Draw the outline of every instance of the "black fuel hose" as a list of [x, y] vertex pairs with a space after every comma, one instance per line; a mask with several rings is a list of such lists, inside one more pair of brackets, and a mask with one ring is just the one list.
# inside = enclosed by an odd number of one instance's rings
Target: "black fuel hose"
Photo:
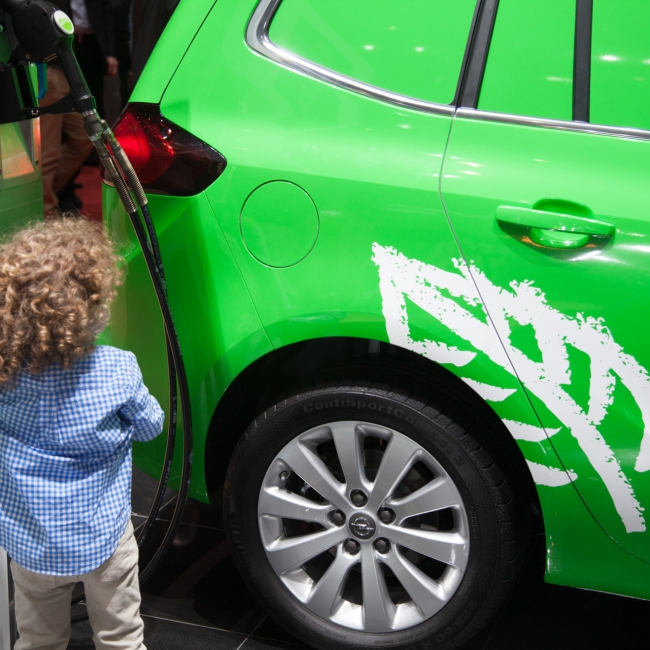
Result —
[[[192, 453], [192, 432], [191, 409], [188, 384], [177, 332], [165, 290], [162, 260], [159, 255], [157, 236], [148, 207], [141, 206], [146, 226], [146, 234], [137, 211], [128, 213], [139, 241], [154, 287], [163, 318], [166, 334], [168, 351], [171, 355], [170, 373], [170, 394], [173, 394], [173, 401], [170, 405], [170, 427], [173, 418], [175, 423], [177, 410], [175, 384], [178, 383], [183, 421], [183, 445], [184, 449], [179, 490], [174, 513], [161, 544], [148, 564], [140, 573], [141, 582], [146, 581], [164, 557], [175, 536], [182, 519], [183, 512], [188, 497], [191, 471]], [[143, 528], [143, 533], [139, 541], [144, 541], [148, 525], [152, 525], [159, 508], [162, 502], [166, 480], [161, 480], [156, 498], [148, 519]], [[173, 444], [168, 435], [168, 454], [166, 454], [163, 479], [168, 478], [174, 451]], [[150, 249], [146, 242], [147, 233], [151, 244]]]
[[[174, 512], [160, 545], [145, 567], [140, 572], [139, 577], [140, 585], [144, 584], [162, 561], [172, 543], [182, 519], [183, 512], [187, 501], [191, 474], [192, 448], [193, 443], [190, 399], [186, 375], [177, 333], [167, 297], [164, 279], [164, 268], [160, 254], [156, 231], [148, 208], [145, 204], [141, 209], [145, 218], [146, 230], [137, 209], [128, 213], [144, 257], [154, 288], [164, 323], [168, 359], [170, 403], [169, 422], [166, 450], [162, 473], [150, 512], [137, 537], [138, 545], [142, 545], [160, 510], [170, 475], [174, 453], [177, 416], [177, 396], [176, 385], [178, 381], [183, 421], [183, 454], [180, 484]], [[72, 623], [87, 619], [87, 612], [72, 616]], [[74, 599], [73, 604], [80, 602], [84, 598], [83, 593]]]
[[[163, 471], [150, 512], [138, 535], [138, 545], [141, 546], [149, 530], [155, 521], [160, 510], [169, 478], [174, 454], [177, 413], [177, 400], [176, 383], [178, 382], [183, 420], [183, 454], [180, 484], [175, 509], [162, 541], [153, 556], [139, 574], [140, 584], [144, 584], [162, 561], [172, 543], [182, 519], [183, 512], [187, 501], [191, 474], [192, 446], [192, 433], [191, 408], [186, 375], [177, 333], [167, 297], [164, 281], [164, 268], [160, 254], [156, 231], [147, 204], [141, 207], [146, 227], [142, 223], [137, 208], [128, 213], [144, 257], [154, 288], [163, 319], [165, 331], [168, 360], [170, 395], [170, 416], [165, 457], [163, 464]], [[86, 613], [74, 615], [71, 622], [77, 622], [88, 618]], [[81, 594], [72, 603], [78, 603], [84, 598]]]
[[[151, 511], [138, 536], [138, 542], [141, 546], [149, 530], [153, 524], [161, 507], [170, 473], [174, 454], [178, 407], [177, 384], [183, 420], [183, 456], [179, 491], [174, 512], [167, 530], [159, 547], [140, 575], [142, 584], [151, 575], [166, 553], [179, 527], [188, 495], [191, 471], [193, 435], [190, 400], [184, 363], [177, 333], [167, 296], [163, 262], [155, 226], [147, 205], [148, 200], [128, 158], [105, 121], [100, 118], [95, 109], [82, 113], [86, 130], [98, 153], [99, 157], [129, 216], [141, 249], [156, 295], [161, 312], [165, 331], [169, 374], [169, 393], [170, 397], [167, 445], [162, 474]], [[144, 219], [144, 226], [138, 210], [138, 205]]]

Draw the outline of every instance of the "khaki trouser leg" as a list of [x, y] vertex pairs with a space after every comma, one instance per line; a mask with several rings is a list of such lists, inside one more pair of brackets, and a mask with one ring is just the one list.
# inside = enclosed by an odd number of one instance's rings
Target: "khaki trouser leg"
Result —
[[138, 580], [138, 550], [130, 521], [116, 550], [110, 558], [94, 571], [76, 576], [47, 576], [28, 571], [12, 562], [12, 570], [16, 587], [16, 614], [20, 638], [14, 650], [66, 650], [69, 641], [70, 631], [70, 610], [71, 594], [76, 582], [80, 581], [84, 583], [88, 613], [93, 632], [93, 640], [97, 650], [146, 650], [143, 641], [144, 625], [139, 613], [141, 599]]
[[139, 613], [141, 599], [138, 576], [138, 550], [130, 521], [120, 545], [110, 560], [94, 571], [79, 577], [84, 583], [89, 619], [94, 632], [93, 641], [97, 650], [147, 650], [143, 643], [144, 625]]
[[[70, 637], [70, 618], [71, 598], [75, 583], [62, 581], [60, 577], [36, 574], [27, 571], [12, 561], [11, 566], [14, 583], [17, 626], [20, 637], [14, 646], [14, 650], [66, 650]], [[57, 585], [57, 579], [65, 584]]]

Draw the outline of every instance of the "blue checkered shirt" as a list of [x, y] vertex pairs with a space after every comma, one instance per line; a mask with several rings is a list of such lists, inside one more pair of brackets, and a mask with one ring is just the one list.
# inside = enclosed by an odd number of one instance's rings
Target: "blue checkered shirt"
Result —
[[114, 553], [130, 516], [131, 490], [131, 453], [133, 440], [146, 441], [153, 439], [161, 432], [164, 414], [143, 383], [140, 370], [133, 354], [108, 346], [98, 346], [92, 354], [74, 363], [70, 370], [63, 370], [60, 364], [53, 364], [40, 374], [19, 373], [13, 387], [0, 389], [0, 544], [19, 565], [34, 572], [55, 575], [79, 575], [95, 569]]

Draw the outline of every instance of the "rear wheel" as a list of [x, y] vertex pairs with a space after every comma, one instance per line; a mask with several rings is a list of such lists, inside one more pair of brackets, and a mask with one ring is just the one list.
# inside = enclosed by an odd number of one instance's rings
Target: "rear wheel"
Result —
[[471, 433], [417, 396], [406, 397], [387, 387], [362, 388], [352, 385], [301, 392], [266, 411], [251, 424], [239, 443], [228, 472], [224, 508], [235, 561], [251, 589], [266, 608], [295, 635], [319, 648], [350, 648], [363, 646], [440, 648], [455, 647], [475, 634], [498, 608], [514, 581], [516, 544], [512, 497], [509, 486], [489, 453], [480, 445], [480, 431]]

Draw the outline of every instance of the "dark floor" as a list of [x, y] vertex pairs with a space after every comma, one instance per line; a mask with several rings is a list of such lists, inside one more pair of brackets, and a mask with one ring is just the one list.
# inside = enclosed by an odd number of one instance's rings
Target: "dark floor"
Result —
[[[176, 540], [159, 569], [143, 587], [143, 616], [145, 623], [145, 642], [150, 650], [242, 650], [272, 650], [276, 648], [295, 650], [305, 646], [267, 617], [248, 593], [237, 573], [229, 553], [222, 525], [217, 497], [215, 506], [193, 504], [188, 516], [196, 523], [182, 525]], [[489, 629], [464, 648], [468, 650], [594, 650], [602, 648], [648, 648], [647, 621], [650, 616], [650, 602], [641, 601], [547, 585], [535, 577], [536, 570], [527, 571], [505, 607]], [[141, 523], [148, 510], [156, 482], [137, 472], [134, 482], [134, 524]], [[93, 648], [89, 624], [85, 621], [74, 624], [70, 649], [83, 650]]]

